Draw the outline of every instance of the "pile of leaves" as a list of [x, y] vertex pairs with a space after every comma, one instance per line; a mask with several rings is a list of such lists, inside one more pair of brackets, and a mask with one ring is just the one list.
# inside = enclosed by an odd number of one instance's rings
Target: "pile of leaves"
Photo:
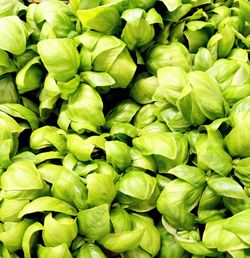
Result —
[[183, 258], [222, 257], [245, 258], [250, 257], [250, 67], [249, 59], [250, 39], [250, 3], [244, 0], [71, 0], [68, 4], [58, 0], [50, 0], [27, 5], [19, 0], [0, 0], [0, 178], [1, 186], [0, 199], [0, 257], [7, 258], [92, 258], [98, 258], [118, 256], [125, 258]]

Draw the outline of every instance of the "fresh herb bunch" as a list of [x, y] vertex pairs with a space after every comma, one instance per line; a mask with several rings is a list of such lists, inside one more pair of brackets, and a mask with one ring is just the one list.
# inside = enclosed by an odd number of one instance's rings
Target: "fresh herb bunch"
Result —
[[201, 258], [206, 257], [245, 258], [250, 257], [250, 65], [249, 61], [250, 39], [250, 3], [246, 0], [72, 0], [68, 4], [58, 0], [43, 1], [39, 4], [13, 0], [0, 0], [0, 169], [1, 179], [0, 228], [0, 256], [4, 258], [89, 258], [118, 257], [127, 258]]

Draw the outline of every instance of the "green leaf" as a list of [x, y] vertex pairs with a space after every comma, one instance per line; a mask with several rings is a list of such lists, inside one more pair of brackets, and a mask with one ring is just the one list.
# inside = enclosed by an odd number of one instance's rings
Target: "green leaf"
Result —
[[192, 4], [186, 3], [188, 4], [183, 4], [178, 6], [174, 11], [170, 12], [169, 12], [164, 16], [164, 20], [175, 22], [177, 22], [191, 10], [192, 6]]
[[133, 224], [133, 228], [136, 229], [144, 229], [145, 231], [142, 239], [140, 245], [140, 247], [146, 251], [154, 257], [159, 251], [160, 249], [160, 235], [158, 231], [154, 225], [153, 219], [152, 218], [133, 213], [131, 216]]
[[100, 258], [106, 258], [106, 256], [98, 246], [93, 244], [84, 244], [80, 249], [77, 254], [76, 258], [93, 258], [91, 257]]
[[26, 230], [33, 222], [33, 220], [29, 219], [24, 219], [24, 220], [17, 222], [5, 222], [3, 226], [3, 230], [0, 234], [0, 240], [3, 244], [3, 245], [7, 247], [8, 250], [12, 253], [22, 248], [22, 241], [24, 234]]
[[57, 80], [66, 82], [74, 77], [77, 73], [80, 63], [80, 57], [76, 47], [76, 43], [71, 39], [66, 38], [62, 39], [48, 39], [40, 41], [37, 45], [38, 52], [46, 68], [51, 75]]
[[221, 36], [222, 34], [222, 38], [218, 43], [218, 56], [219, 58], [226, 57], [230, 52], [234, 44], [235, 38], [235, 34], [231, 27], [227, 25], [225, 25], [225, 26], [220, 32]]
[[160, 257], [165, 258], [171, 257], [176, 258], [183, 257], [185, 252], [185, 251], [176, 241], [173, 235], [169, 233], [164, 229], [162, 230], [164, 230], [161, 234], [161, 245], [160, 254], [159, 252]]
[[205, 115], [201, 112], [200, 108], [198, 105], [194, 96], [192, 96], [192, 87], [189, 85], [191, 84], [187, 84], [182, 91], [182, 92], [177, 102], [177, 106], [186, 121], [195, 126], [200, 125], [204, 123], [206, 119]]
[[98, 241], [102, 246], [111, 251], [114, 252], [120, 253], [125, 251], [132, 250], [139, 246], [139, 245], [144, 234], [144, 229], [135, 229], [137, 230], [123, 232], [121, 233], [117, 233], [109, 234], [98, 240]]
[[[163, 133], [146, 133], [137, 138], [133, 139], [133, 146], [140, 150], [140, 152], [144, 155], [160, 155], [173, 160], [177, 158], [178, 149], [177, 144], [178, 140], [182, 140], [183, 136], [181, 134], [175, 133], [161, 132]], [[183, 155], [187, 149], [186, 148], [184, 143], [183, 146]]]
[[183, 44], [174, 42], [168, 45], [159, 45], [153, 48], [149, 53], [147, 57], [147, 65], [148, 71], [154, 74], [156, 74], [157, 70], [163, 67], [168, 66], [178, 66], [183, 69], [187, 72], [191, 69], [190, 64], [190, 58], [189, 53], [185, 46]]
[[16, 71], [16, 67], [13, 61], [13, 60], [10, 59], [9, 56], [6, 51], [0, 49], [0, 75], [3, 75], [7, 73]]
[[180, 179], [175, 179], [167, 184], [161, 193], [157, 201], [157, 208], [160, 213], [164, 215], [169, 224], [178, 229], [182, 229], [191, 230], [193, 226], [194, 222], [194, 215], [189, 212], [198, 204], [198, 203], [204, 187], [197, 187], [190, 184]]
[[127, 168], [129, 166], [131, 162], [130, 149], [127, 144], [124, 143], [119, 141], [107, 141], [105, 144], [106, 156], [107, 162], [111, 164], [113, 167], [118, 169], [122, 171], [123, 170]]
[[250, 22], [250, 20], [249, 15], [248, 15], [250, 11], [250, 7], [248, 2], [244, 0], [240, 0], [239, 2], [240, 6], [240, 9], [245, 19], [249, 22]]
[[117, 181], [118, 177], [119, 177], [118, 174], [114, 168], [109, 164], [108, 163], [101, 160], [97, 160], [91, 165], [96, 166], [95, 172], [98, 173], [108, 175], [112, 178], [113, 182]]
[[149, 43], [153, 38], [155, 34], [154, 27], [151, 25], [154, 23], [158, 23], [158, 22], [162, 23], [161, 18], [157, 12], [153, 8], [147, 13], [142, 9], [136, 8], [134, 9], [130, 9], [126, 10], [123, 12], [121, 17], [125, 20], [126, 20], [126, 24], [124, 28], [123, 29], [121, 37], [124, 41], [130, 50], [134, 50], [135, 49], [143, 46]]
[[234, 233], [235, 234], [246, 243], [249, 243], [250, 237], [248, 229], [247, 231], [247, 226], [249, 222], [250, 214], [250, 210], [248, 209], [245, 210], [234, 215], [226, 220], [223, 224], [223, 228]]
[[169, 102], [175, 106], [178, 99], [181, 95], [181, 91], [182, 91], [186, 84], [188, 84], [188, 80], [187, 73], [181, 68], [177, 66], [165, 66], [167, 67], [160, 68], [157, 72], [157, 76], [159, 84], [159, 88], [161, 92], [168, 102]]
[[188, 75], [189, 80], [191, 84], [192, 90], [192, 94], [196, 100], [199, 107], [202, 113], [208, 118], [212, 120], [216, 119], [217, 118], [224, 117], [225, 112], [224, 107], [224, 102], [222, 93], [220, 88], [218, 84], [214, 82], [214, 80], [204, 72], [198, 71], [194, 71], [196, 72], [190, 72]]
[[212, 249], [216, 248], [221, 252], [242, 249], [250, 247], [245, 243], [235, 234], [225, 229], [224, 224], [226, 225], [227, 224], [227, 220], [213, 220], [215, 221], [207, 222], [205, 230], [203, 236], [203, 241], [204, 245], [208, 248], [212, 248]]
[[[71, 16], [73, 15], [69, 7], [64, 2], [52, 1], [47, 1], [49, 2], [44, 2], [39, 5], [38, 6], [34, 17], [37, 24], [41, 23], [43, 20], [44, 24], [41, 30], [41, 34], [43, 33], [43, 30], [45, 26], [58, 38], [66, 38], [70, 33], [72, 31], [75, 29], [74, 26], [73, 21]], [[41, 35], [40, 34], [40, 39], [44, 38]], [[46, 35], [45, 38], [47, 38]]]
[[18, 6], [18, 1], [16, 0], [11, 0], [6, 2], [5, 0], [1, 0], [0, 3], [0, 17], [10, 16], [15, 15], [17, 14]]
[[[95, 126], [100, 126], [104, 124], [105, 122], [104, 116], [102, 111], [103, 107], [102, 99], [95, 89], [94, 89], [90, 86], [86, 84], [81, 84], [75, 92], [69, 97], [68, 106], [68, 114], [70, 119], [75, 122], [86, 123]], [[84, 112], [81, 111], [84, 110]]]
[[24, 257], [27, 258], [32, 258], [32, 248], [34, 248], [34, 245], [37, 239], [38, 235], [38, 231], [39, 231], [43, 230], [43, 226], [41, 223], [37, 222], [35, 222], [27, 228], [23, 236], [22, 244], [22, 248], [24, 253]]
[[[67, 147], [68, 151], [75, 155], [75, 157], [79, 160], [83, 161], [92, 160], [91, 155], [95, 147], [93, 144], [89, 143], [87, 143], [87, 141], [77, 134], [71, 134], [67, 136]], [[79, 145], [81, 145], [81, 148], [79, 148]]]
[[[249, 144], [249, 140], [246, 132], [249, 127], [246, 125], [243, 131], [241, 126], [235, 126], [231, 131], [225, 138], [225, 142], [229, 151], [230, 155], [234, 157], [245, 157], [249, 156], [249, 152], [248, 148]], [[242, 122], [244, 121], [243, 119]]]
[[[19, 102], [19, 100], [18, 95], [16, 90], [15, 85], [11, 76], [8, 75], [3, 77], [0, 80], [0, 102], [1, 104], [8, 103], [15, 103]], [[1, 67], [0, 69], [1, 71]]]
[[49, 163], [42, 163], [38, 168], [38, 170], [42, 178], [43, 179], [48, 182], [50, 183], [54, 183], [55, 179], [62, 173], [64, 172], [65, 168], [62, 166], [57, 165]]
[[40, 175], [33, 162], [32, 162], [28, 160], [24, 160], [20, 161], [17, 161], [10, 165], [7, 170], [1, 177], [1, 183], [2, 189], [6, 191], [25, 190], [42, 189], [43, 187], [43, 182]]
[[240, 250], [234, 250], [227, 252], [234, 258], [249, 258], [250, 255], [248, 249], [242, 249]]
[[[226, 81], [238, 70], [239, 66], [239, 65], [236, 61], [232, 60], [224, 59], [220, 59], [218, 60], [206, 71], [210, 76], [214, 78], [219, 82], [221, 86], [223, 85], [222, 83]], [[225, 87], [221, 88], [224, 89], [224, 88]]]
[[217, 247], [219, 240], [220, 235], [222, 228], [223, 220], [221, 219], [222, 220], [217, 220], [211, 221], [207, 223], [203, 234], [203, 240], [202, 238], [204, 245], [208, 248], [217, 248]]
[[[93, 71], [98, 72], [108, 72], [113, 79], [117, 82], [111, 87], [116, 88], [126, 88], [133, 78], [135, 72], [137, 68], [127, 48], [125, 43], [119, 39], [113, 36], [107, 35], [103, 35], [99, 33], [91, 31], [87, 31], [77, 38], [83, 45], [86, 49], [82, 51], [84, 60], [81, 65], [83, 69], [81, 70], [90, 70], [93, 66]], [[119, 68], [123, 67], [123, 69]]]
[[3, 222], [14, 222], [18, 221], [18, 213], [30, 202], [27, 200], [7, 199], [3, 199], [5, 200], [2, 200], [0, 208], [0, 220]]
[[156, 121], [148, 125], [141, 129], [140, 130], [138, 133], [138, 137], [139, 136], [146, 134], [153, 133], [164, 133], [169, 132], [169, 128], [167, 127], [165, 123], [161, 122], [158, 120], [156, 120]]
[[165, 122], [170, 130], [173, 132], [185, 133], [190, 130], [189, 129], [190, 123], [184, 118], [182, 114], [177, 108], [173, 107], [167, 109], [162, 111], [161, 114], [162, 118]]
[[159, 24], [161, 27], [162, 29], [163, 25], [163, 21], [161, 15], [157, 12], [155, 8], [151, 8], [148, 12], [146, 18], [147, 21], [150, 25], [155, 24]]
[[243, 199], [247, 198], [247, 196], [243, 189], [236, 181], [231, 178], [225, 177], [213, 177], [215, 178], [210, 178], [207, 182], [210, 188], [219, 195], [234, 198], [239, 199]]
[[86, 71], [87, 72], [83, 72], [80, 74], [81, 80], [87, 83], [91, 86], [93, 87], [108, 86], [112, 87], [112, 86], [115, 82], [115, 81], [109, 74], [104, 72], [100, 72]]
[[130, 209], [137, 212], [147, 212], [153, 210], [155, 207], [156, 209], [156, 203], [158, 198], [160, 194], [160, 190], [157, 184], [152, 194], [148, 199], [144, 200], [139, 199], [128, 195], [126, 195], [120, 192], [117, 193], [117, 198], [118, 202], [122, 205], [124, 205]]
[[137, 131], [136, 127], [129, 123], [117, 123], [113, 125], [110, 130], [110, 134], [115, 136], [117, 138], [122, 141], [125, 137], [123, 136], [129, 136], [127, 137], [135, 138], [137, 135]]
[[26, 40], [27, 32], [25, 27], [23, 23], [18, 16], [7, 16], [5, 17], [1, 17], [0, 20], [1, 27], [0, 30], [1, 37], [0, 42], [0, 49], [5, 50], [15, 55], [19, 55], [23, 53], [25, 51], [26, 47]]
[[203, 188], [202, 186], [198, 187], [192, 185], [180, 179], [176, 179], [168, 183], [164, 189], [161, 193], [160, 197], [158, 200], [159, 204], [167, 203], [170, 205], [174, 205], [187, 210], [187, 211], [191, 211], [197, 204], [200, 198]]
[[[204, 48], [200, 48], [196, 54], [195, 57], [194, 62], [194, 66], [195, 70], [199, 70], [204, 71], [208, 70], [214, 64], [215, 60], [215, 59], [211, 54], [211, 53], [208, 49]], [[209, 75], [211, 75], [210, 73]]]
[[132, 229], [132, 222], [131, 215], [124, 209], [120, 207], [118, 207], [111, 210], [110, 218], [112, 225], [114, 229], [114, 233], [119, 233], [129, 231], [133, 230]]
[[176, 146], [173, 135], [170, 133], [153, 133], [149, 134], [144, 134], [137, 138], [133, 139], [133, 146], [140, 150], [143, 155], [149, 155], [156, 154], [164, 156], [169, 158], [172, 159], [176, 158]]
[[140, 151], [134, 148], [131, 148], [130, 155], [131, 153], [132, 165], [134, 167], [149, 170], [153, 172], [156, 172], [157, 170], [157, 165], [153, 157], [151, 156], [145, 155], [145, 156], [140, 153]]
[[158, 86], [158, 81], [156, 77], [154, 76], [150, 76], [152, 77], [144, 76], [146, 77], [138, 78], [138, 79], [133, 85], [130, 92], [130, 96], [138, 103], [141, 104], [145, 104], [153, 102], [153, 99], [152, 99], [156, 89]]
[[193, 28], [191, 29], [187, 29], [184, 33], [188, 41], [189, 49], [190, 53], [197, 53], [197, 51], [201, 48], [206, 46], [209, 39], [209, 36], [206, 29], [204, 28], [205, 29], [196, 30], [192, 30]]
[[134, 125], [138, 128], [140, 129], [145, 127], [146, 126], [150, 125], [155, 121], [157, 117], [158, 110], [156, 106], [156, 105], [151, 104], [147, 104], [140, 108], [136, 115], [135, 114], [134, 121]]
[[161, 213], [171, 226], [172, 226], [177, 229], [182, 230], [192, 230], [193, 226], [194, 228], [195, 220], [195, 216], [191, 213], [184, 210], [184, 209], [177, 206], [168, 204], [168, 207], [164, 209], [163, 202], [162, 200], [160, 204], [158, 199], [157, 204], [157, 208], [160, 213]]
[[151, 258], [152, 256], [142, 249], [143, 248], [138, 247], [135, 249], [124, 252], [120, 255], [122, 255], [122, 258], [129, 258], [136, 257]]
[[58, 199], [53, 197], [48, 196], [44, 196], [36, 199], [25, 206], [20, 212], [18, 216], [20, 218], [22, 218], [24, 215], [33, 213], [38, 212], [51, 211], [55, 212], [59, 212], [70, 215], [75, 215], [77, 214], [76, 209], [64, 201]]
[[190, 253], [195, 255], [204, 256], [216, 257], [218, 254], [218, 253], [214, 251], [209, 249], [204, 245], [202, 241], [197, 241], [189, 239], [185, 239], [181, 237], [176, 234], [175, 237], [177, 243], [184, 249]]
[[[218, 251], [222, 252], [234, 250], [241, 249], [249, 248], [249, 245], [248, 245], [244, 242], [235, 234], [229, 231], [224, 229], [222, 225], [222, 230], [221, 230], [217, 248], [218, 250]], [[224, 226], [224, 221], [223, 224]]]
[[111, 205], [112, 202], [116, 195], [116, 189], [111, 176], [106, 174], [94, 173], [87, 175], [87, 182], [88, 196], [87, 203], [92, 207], [107, 203], [105, 204]]
[[181, 0], [161, 0], [165, 5], [168, 9], [169, 12], [173, 12], [174, 11], [180, 6], [181, 6], [182, 3]]
[[185, 165], [179, 165], [169, 170], [167, 173], [170, 174], [174, 175], [179, 178], [191, 184], [191, 185], [199, 187], [201, 185], [205, 183], [206, 179], [204, 171], [203, 171], [197, 167]]
[[131, 0], [133, 1], [128, 1], [125, 6], [126, 6], [126, 9], [139, 8], [145, 9], [145, 10], [150, 8], [151, 7], [155, 4], [156, 0]]
[[115, 124], [118, 123], [129, 123], [140, 108], [139, 105], [134, 102], [130, 100], [125, 100], [118, 104], [117, 106], [110, 110], [106, 117], [106, 122], [105, 127], [110, 128]]
[[88, 238], [95, 240], [99, 239], [104, 236], [110, 233], [110, 229], [109, 212], [109, 208], [107, 204], [103, 204], [93, 208], [84, 210], [79, 212], [77, 216], [78, 220], [79, 233], [84, 235]]
[[60, 245], [64, 243], [66, 243], [68, 247], [70, 247], [73, 240], [77, 235], [78, 231], [76, 220], [71, 217], [67, 215], [61, 214], [60, 213], [53, 217], [52, 218], [52, 213], [50, 213], [45, 217], [44, 222], [42, 236], [45, 246], [55, 246]]
[[66, 135], [64, 131], [56, 127], [52, 126], [43, 126], [33, 131], [30, 137], [30, 147], [33, 149], [37, 150], [52, 146], [53, 146], [59, 151], [62, 153], [66, 153]]
[[70, 7], [74, 12], [80, 9], [86, 9], [93, 8], [99, 6], [100, 2], [100, 0], [85, 1], [79, 0], [72, 0], [69, 4]]
[[221, 207], [222, 199], [222, 197], [218, 195], [212, 190], [207, 186], [203, 192], [200, 199], [199, 203], [198, 212], [198, 221], [205, 222], [207, 222], [213, 220], [220, 219], [225, 217], [224, 213], [225, 211], [226, 210]]
[[[80, 79], [79, 75], [76, 75], [74, 78], [66, 82], [57, 81], [57, 85], [51, 85], [52, 84], [48, 85], [49, 88], [46, 90], [50, 93], [48, 94], [53, 96], [57, 93], [60, 93], [60, 97], [63, 99], [68, 100], [70, 95], [76, 91], [80, 83]], [[55, 92], [55, 93], [50, 92], [52, 91]], [[54, 86], [54, 89], [52, 88]], [[49, 86], [53, 86], [51, 87]], [[49, 75], [48, 76], [49, 78]]]
[[207, 135], [201, 133], [198, 137], [195, 145], [197, 153], [198, 162], [198, 166], [204, 170], [208, 170], [209, 168], [213, 170], [222, 176], [225, 176], [231, 171], [232, 167], [232, 159], [230, 155], [225, 151], [224, 146], [223, 138], [219, 131], [213, 129], [208, 126], [206, 127], [207, 131]]
[[250, 208], [250, 199], [248, 198], [243, 199], [239, 199], [227, 197], [223, 197], [223, 202], [226, 208], [232, 212], [232, 214], [235, 214]]
[[[67, 202], [68, 203], [74, 207], [78, 209], [83, 209], [87, 207], [87, 191], [86, 187], [82, 181], [80, 177], [71, 171], [64, 169], [59, 170], [59, 168], [53, 179], [51, 190], [52, 196]], [[48, 173], [50, 172], [49, 170]]]
[[63, 244], [53, 247], [45, 247], [39, 244], [38, 246], [37, 253], [38, 258], [72, 258], [72, 256], [68, 248], [66, 243], [63, 243]]
[[0, 104], [0, 111], [4, 112], [12, 116], [23, 119], [23, 120], [27, 120], [32, 130], [37, 129], [39, 125], [39, 120], [35, 113], [27, 108], [20, 104], [12, 103], [8, 103], [10, 104]]
[[156, 182], [155, 178], [149, 175], [142, 171], [138, 170], [132, 170], [129, 172], [125, 173], [119, 181], [117, 185], [117, 190], [122, 193], [133, 197], [142, 200], [148, 200], [152, 195], [154, 191], [156, 186]]
[[18, 73], [16, 77], [16, 82], [19, 93], [22, 94], [26, 92], [34, 90], [40, 87], [41, 85], [42, 78], [43, 74], [40, 63], [40, 59], [39, 57], [35, 57], [27, 63]]
[[94, 30], [102, 33], [109, 34], [115, 34], [120, 30], [121, 24], [120, 15], [118, 11], [118, 8], [114, 5], [103, 5], [101, 6], [100, 6], [83, 10], [78, 10], [76, 13], [82, 24], [85, 28]]
[[234, 164], [233, 169], [234, 167], [235, 173], [242, 175], [245, 179], [246, 179], [250, 177], [249, 169], [250, 161], [250, 157], [247, 157], [242, 159], [236, 160], [234, 160]]

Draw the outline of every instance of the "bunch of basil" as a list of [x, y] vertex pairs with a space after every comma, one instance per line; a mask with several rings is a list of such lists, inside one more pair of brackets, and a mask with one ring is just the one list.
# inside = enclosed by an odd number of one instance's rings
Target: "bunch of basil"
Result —
[[250, 258], [250, 134], [250, 3], [246, 0], [71, 0], [68, 4], [58, 0], [49, 0], [27, 5], [21, 0], [0, 0], [0, 208], [0, 257], [7, 258], [92, 258], [117, 257], [128, 258], [201, 258], [205, 257]]

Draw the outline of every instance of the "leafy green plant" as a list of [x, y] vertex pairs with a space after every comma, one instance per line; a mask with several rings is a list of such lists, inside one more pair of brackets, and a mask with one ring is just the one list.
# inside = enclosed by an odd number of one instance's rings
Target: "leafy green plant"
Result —
[[20, 0], [0, 0], [0, 257], [7, 258], [89, 258], [94, 257], [151, 258], [201, 258], [206, 257], [231, 258], [246, 258], [250, 256], [250, 235], [249, 231], [250, 203], [250, 108], [250, 64], [249, 60], [250, 42], [250, 3], [246, 0], [219, 1], [215, 0], [76, 0], [67, 1], [51, 0], [28, 4]]

